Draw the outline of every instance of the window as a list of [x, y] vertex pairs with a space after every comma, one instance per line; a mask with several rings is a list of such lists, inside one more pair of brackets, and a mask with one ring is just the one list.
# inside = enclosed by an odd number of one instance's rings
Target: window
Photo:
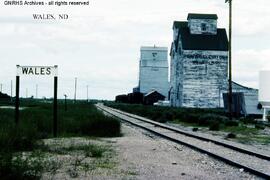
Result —
[[156, 60], [157, 54], [158, 53], [152, 53], [153, 57], [153, 60]]
[[206, 31], [207, 29], [206, 24], [204, 23], [201, 24], [201, 29], [202, 31]]

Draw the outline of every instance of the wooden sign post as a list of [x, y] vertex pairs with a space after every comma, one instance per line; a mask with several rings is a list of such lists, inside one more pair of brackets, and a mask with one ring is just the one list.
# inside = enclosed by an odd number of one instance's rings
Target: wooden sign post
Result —
[[15, 123], [18, 124], [19, 122], [19, 107], [20, 103], [19, 99], [20, 81], [20, 75], [31, 76], [54, 76], [54, 91], [53, 110], [53, 136], [56, 137], [57, 135], [57, 124], [58, 126], [57, 119], [57, 100], [58, 72], [58, 67], [57, 65], [53, 66], [23, 66], [17, 65], [16, 87], [16, 91], [15, 110]]
[[54, 137], [57, 137], [57, 124], [58, 126], [57, 119], [57, 90], [58, 86], [57, 88], [58, 82], [58, 77], [56, 76], [54, 76], [54, 96], [53, 111], [53, 133]]
[[16, 78], [16, 92], [15, 107], [15, 121], [16, 125], [18, 124], [19, 120], [19, 96], [20, 82], [20, 76], [17, 75]]

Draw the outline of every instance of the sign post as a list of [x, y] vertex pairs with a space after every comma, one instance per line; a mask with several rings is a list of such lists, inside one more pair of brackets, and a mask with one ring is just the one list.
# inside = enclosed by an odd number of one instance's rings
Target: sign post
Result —
[[16, 125], [18, 124], [19, 120], [19, 95], [20, 81], [20, 76], [17, 75], [16, 78], [16, 92], [15, 107], [15, 121]]
[[[53, 129], [53, 133], [54, 137], [57, 137], [57, 124], [58, 126], [57, 119], [58, 119], [57, 116], [58, 112], [57, 114], [57, 92], [58, 78], [56, 74], [54, 77], [54, 100], [53, 107], [54, 105], [53, 110], [53, 125], [54, 123]], [[57, 66], [55, 66], [56, 71], [57, 70]]]
[[15, 123], [18, 124], [19, 120], [19, 99], [20, 79], [20, 75], [31, 76], [54, 76], [54, 91], [53, 110], [53, 134], [55, 138], [57, 135], [57, 100], [58, 72], [58, 67], [57, 65], [53, 66], [23, 66], [17, 65], [16, 87], [16, 92], [15, 111]]

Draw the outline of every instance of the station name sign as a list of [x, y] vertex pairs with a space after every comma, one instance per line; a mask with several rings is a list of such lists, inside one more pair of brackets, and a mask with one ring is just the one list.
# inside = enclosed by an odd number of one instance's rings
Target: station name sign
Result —
[[23, 75], [36, 76], [57, 76], [57, 72], [58, 66], [23, 66], [17, 65], [17, 76]]

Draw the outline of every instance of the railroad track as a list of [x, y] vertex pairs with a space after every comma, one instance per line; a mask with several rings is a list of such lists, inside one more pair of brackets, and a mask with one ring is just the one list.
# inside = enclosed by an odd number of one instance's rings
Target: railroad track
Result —
[[173, 142], [187, 146], [202, 153], [208, 154], [208, 155], [213, 157], [226, 163], [242, 169], [253, 174], [266, 179], [270, 179], [270, 155], [263, 154], [229, 144], [219, 141], [215, 140], [192, 134], [192, 133], [185, 131], [163, 124], [135, 115], [118, 110], [105, 106], [102, 104], [96, 104], [97, 108], [123, 121], [143, 129], [163, 138], [164, 138]]

